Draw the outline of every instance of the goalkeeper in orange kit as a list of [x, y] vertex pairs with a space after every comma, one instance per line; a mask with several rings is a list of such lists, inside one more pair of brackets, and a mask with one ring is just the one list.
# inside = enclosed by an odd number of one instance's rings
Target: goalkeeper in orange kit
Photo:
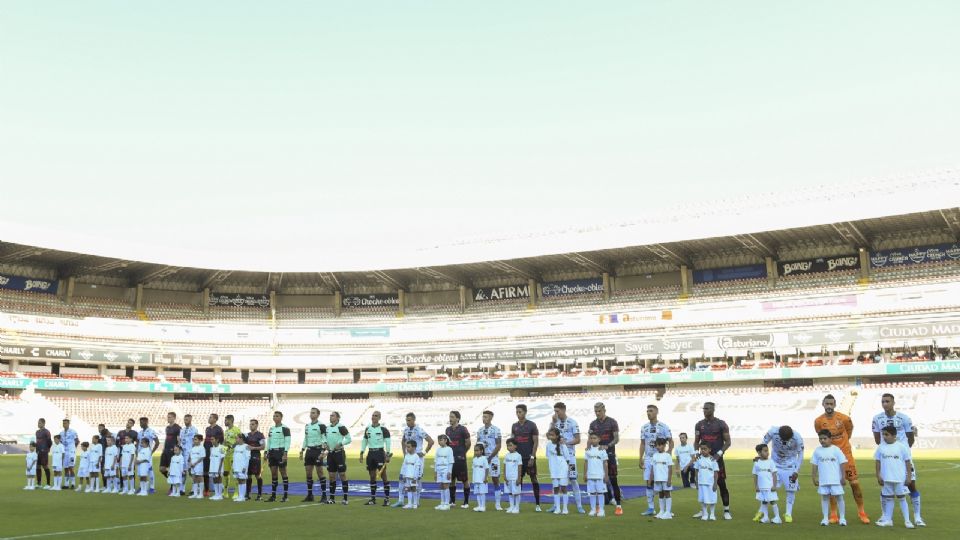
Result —
[[[814, 420], [815, 431], [828, 430], [832, 435], [832, 441], [842, 452], [848, 461], [846, 468], [846, 478], [850, 485], [858, 510], [858, 517], [862, 523], [869, 524], [870, 520], [865, 511], [863, 493], [859, 482], [857, 470], [850, 443], [853, 430], [853, 424], [850, 417], [842, 413], [835, 411], [837, 401], [833, 395], [829, 394], [824, 397], [822, 404], [825, 412]], [[830, 523], [838, 523], [838, 516], [835, 500], [831, 498]]]

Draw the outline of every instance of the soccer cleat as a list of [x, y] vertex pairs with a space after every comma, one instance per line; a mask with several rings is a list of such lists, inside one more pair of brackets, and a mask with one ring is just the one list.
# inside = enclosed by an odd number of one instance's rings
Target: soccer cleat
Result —
[[578, 507], [577, 510], [579, 514], [585, 514], [586, 511], [585, 511], [583, 507]]
[[476, 512], [484, 512], [486, 511], [485, 507], [478, 506], [473, 509]]
[[497, 511], [503, 511], [503, 508], [499, 505], [497, 505], [493, 508]]
[[660, 519], [665, 520], [671, 520], [673, 516], [671, 515], [673, 514], [669, 513], [665, 512], [660, 518]]
[[791, 523], [793, 522], [792, 515], [790, 514], [785, 514], [784, 517], [784, 522], [787, 523]]
[[256, 497], [255, 501], [262, 502], [262, 494], [257, 493], [259, 494]]
[[540, 506], [538, 504], [535, 508], [535, 512], [542, 512], [542, 510]]
[[591, 508], [591, 510], [587, 513], [588, 517], [593, 517], [597, 515], [597, 513], [595, 509]]
[[318, 502], [320, 504], [326, 504], [328, 500], [327, 496], [326, 495], [322, 495]]
[[842, 526], [847, 526], [847, 522], [845, 518], [841, 518], [839, 521], [839, 525]]
[[861, 523], [865, 524], [869, 524], [870, 523], [870, 519], [867, 514], [863, 511], [859, 511], [858, 514], [859, 520], [860, 518]]
[[913, 523], [917, 526], [920, 527], [925, 527], [926, 525], [924, 521], [921, 517], [917, 516], [916, 515]]
[[267, 499], [263, 502], [276, 502], [276, 495], [274, 494]]
[[829, 523], [834, 524], [838, 523], [839, 519], [838, 515], [837, 514], [832, 512], [829, 517]]
[[726, 520], [731, 520], [733, 519], [731, 514], [730, 512], [725, 510], [723, 514], [723, 519]]
[[324, 501], [325, 503], [326, 504], [331, 505], [336, 504], [336, 502], [334, 498], [332, 496]]
[[653, 508], [648, 508], [646, 511], [641, 514], [641, 516], [654, 516], [655, 514], [655, 512]]
[[764, 524], [768, 524], [770, 523], [770, 519], [768, 517], [764, 516], [759, 521], [759, 523]]
[[399, 508], [403, 506], [403, 502], [402, 502], [398, 500], [398, 501], [389, 506], [391, 506], [393, 508]]
[[305, 502], [303, 503], [310, 502], [314, 502], [315, 500], [313, 495], [312, 494], [308, 494], [301, 502]]
[[561, 510], [561, 515], [568, 515], [569, 513], [568, 509], [565, 509]]
[[615, 511], [614, 510], [614, 515], [618, 516], [622, 516], [623, 514], [622, 506], [621, 505], [617, 505]]
[[880, 519], [874, 524], [879, 527], [891, 527], [893, 526], [893, 522], [888, 520]]
[[376, 499], [371, 497], [371, 498], [364, 503], [365, 506], [376, 506], [377, 504]]
[[557, 508], [556, 506], [552, 505], [546, 510], [546, 513], [553, 513]]
[[827, 519], [825, 519], [820, 522], [821, 527], [822, 526], [828, 526], [829, 524], [829, 520]]
[[700, 520], [704, 521], [708, 521], [708, 516], [706, 514], [702, 514], [702, 517], [701, 515]]
[[348, 505], [348, 501], [347, 499], [343, 499], [341, 502], [341, 505], [345, 506]]
[[412, 509], [413, 507], [413, 505], [408, 503], [403, 506], [402, 509]]
[[384, 507], [388, 507], [390, 506], [389, 499], [385, 498], [384, 499], [382, 505]]
[[912, 523], [908, 521], [906, 522], [905, 523], [905, 527], [908, 529], [914, 529], [915, 527], [916, 526]]
[[462, 509], [468, 509], [470, 508], [469, 503], [468, 505], [465, 501], [460, 507]]
[[780, 516], [775, 516], [771, 521], [771, 523], [776, 524], [781, 524], [782, 522]]
[[753, 518], [752, 521], [756, 522], [760, 522], [763, 513], [758, 511]]
[[602, 507], [600, 513], [599, 511], [596, 517], [601, 518], [605, 517], [606, 516], [605, 511], [602, 510]]
[[704, 517], [704, 518], [708, 515], [701, 510], [692, 516], [694, 519]]
[[287, 494], [284, 494], [281, 499], [280, 502], [283, 503], [288, 502], [288, 498]]
[[714, 513], [713, 515], [712, 512], [709, 516], [709, 520], [712, 521], [716, 521], [716, 517]]

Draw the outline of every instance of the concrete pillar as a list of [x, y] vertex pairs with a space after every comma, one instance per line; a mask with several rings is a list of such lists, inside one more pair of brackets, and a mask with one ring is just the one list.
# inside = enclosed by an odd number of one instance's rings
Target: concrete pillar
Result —
[[271, 321], [276, 322], [276, 293], [273, 289], [269, 292], [270, 312], [270, 317]]
[[69, 277], [67, 282], [66, 304], [71, 305], [73, 301], [73, 297], [75, 289], [75, 277]]
[[535, 307], [536, 303], [537, 303], [536, 294], [534, 294], [538, 289], [538, 285], [536, 281], [532, 278], [528, 280], [528, 289], [530, 292], [528, 307]]
[[686, 265], [680, 265], [681, 281], [681, 297], [688, 297], [690, 294], [690, 290], [691, 286], [690, 281], [690, 271]]
[[398, 315], [403, 316], [405, 312], [406, 302], [406, 292], [402, 289], [397, 289], [398, 299]]
[[862, 248], [859, 250], [860, 266], [859, 282], [864, 283], [868, 283], [871, 275], [870, 262], [870, 252], [866, 249]]
[[459, 299], [460, 309], [461, 313], [465, 311], [466, 307], [467, 289], [462, 283], [459, 287]]
[[778, 275], [777, 266], [773, 258], [768, 256], [769, 257], [765, 257], [766, 270], [767, 270], [768, 283], [771, 288], [775, 285]]
[[602, 275], [603, 297], [603, 301], [609, 301], [611, 296], [612, 290], [612, 280], [610, 275], [605, 271]]
[[137, 284], [136, 288], [135, 305], [135, 310], [139, 312], [143, 310], [143, 284]]
[[340, 317], [342, 312], [342, 292], [338, 290], [334, 292], [334, 309], [336, 317]]
[[202, 311], [205, 315], [209, 313], [210, 289], [204, 288], [202, 292]]

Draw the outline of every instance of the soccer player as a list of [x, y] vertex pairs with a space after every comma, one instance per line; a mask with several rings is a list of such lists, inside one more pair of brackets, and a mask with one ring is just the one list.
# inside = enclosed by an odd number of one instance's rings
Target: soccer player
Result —
[[698, 490], [698, 500], [702, 509], [692, 517], [699, 518], [703, 521], [716, 520], [715, 509], [717, 498], [717, 490], [719, 479], [719, 466], [717, 461], [711, 454], [711, 445], [703, 440], [699, 445], [699, 453], [697, 459], [687, 466], [696, 470], [695, 476]]
[[[916, 429], [908, 415], [895, 410], [895, 400], [893, 395], [889, 393], [884, 393], [881, 399], [883, 411], [873, 418], [872, 426], [875, 442], [881, 445], [881, 432], [884, 427], [891, 426], [896, 429], [896, 438], [910, 449], [914, 445], [916, 434]], [[916, 526], [924, 527], [925, 523], [921, 516], [921, 502], [920, 493], [916, 486], [916, 468], [912, 465], [910, 477], [906, 480], [906, 486], [909, 490], [914, 510], [914, 522]]]
[[599, 437], [600, 448], [608, 452], [608, 469], [609, 487], [604, 496], [604, 505], [609, 504], [612, 498], [616, 504], [615, 515], [619, 516], [623, 514], [621, 503], [622, 499], [620, 487], [618, 481], [618, 464], [616, 454], [616, 446], [619, 442], [619, 427], [616, 420], [606, 415], [605, 405], [601, 402], [597, 402], [594, 406], [596, 418], [589, 426], [588, 434], [596, 433]]
[[605, 517], [603, 497], [607, 490], [606, 486], [609, 480], [608, 473], [609, 456], [606, 450], [600, 448], [600, 439], [598, 434], [592, 432], [588, 437], [588, 445], [584, 456], [585, 466], [584, 479], [590, 502], [590, 509], [588, 516]]
[[799, 470], [803, 461], [804, 445], [802, 437], [788, 425], [771, 427], [762, 440], [763, 444], [772, 444], [771, 458], [777, 469], [777, 477], [776, 487], [784, 487], [786, 495], [784, 521], [792, 524], [792, 512], [797, 492], [800, 488], [799, 477]]
[[821, 446], [814, 450], [811, 460], [813, 481], [821, 497], [821, 502], [823, 517], [821, 525], [826, 526], [830, 523], [829, 516], [831, 499], [835, 498], [839, 514], [838, 521], [841, 526], [846, 526], [844, 494], [843, 488], [849, 476], [846, 471], [847, 465], [847, 459], [843, 452], [833, 445], [834, 435], [826, 428], [817, 433]]
[[718, 467], [718, 479], [717, 483], [724, 508], [724, 520], [731, 520], [732, 516], [730, 512], [730, 496], [725, 482], [726, 476], [725, 464], [723, 458], [724, 452], [729, 449], [731, 442], [729, 428], [726, 422], [714, 416], [715, 404], [711, 402], [705, 402], [703, 406], [704, 419], [699, 421], [695, 427], [695, 438], [694, 445], [699, 446], [701, 442], [707, 442], [711, 449], [712, 456], [716, 459]]
[[299, 454], [299, 458], [304, 464], [306, 477], [307, 495], [301, 502], [311, 502], [315, 500], [313, 492], [315, 471], [321, 486], [321, 503], [327, 503], [327, 492], [323, 458], [327, 429], [326, 425], [319, 421], [320, 410], [314, 406], [309, 412], [310, 422], [304, 426], [304, 439]]
[[483, 425], [477, 432], [477, 441], [483, 444], [490, 466], [489, 475], [492, 480], [495, 500], [495, 510], [501, 511], [501, 494], [500, 481], [501, 471], [499, 453], [501, 449], [502, 439], [502, 435], [500, 429], [492, 424], [492, 419], [495, 414], [491, 411], [487, 410], [482, 412], [482, 419]]
[[140, 447], [137, 453], [136, 461], [137, 473], [140, 483], [140, 488], [138, 496], [148, 496], [149, 492], [149, 483], [152, 470], [152, 459], [153, 451], [150, 440], [143, 437], [140, 441]]
[[679, 433], [680, 444], [675, 447], [674, 451], [679, 469], [678, 473], [681, 479], [684, 488], [697, 487], [691, 484], [697, 483], [694, 476], [695, 470], [688, 466], [693, 460], [697, 453], [693, 445], [688, 443], [688, 435], [685, 433]]
[[30, 451], [26, 455], [26, 480], [27, 482], [24, 490], [32, 490], [36, 489], [35, 481], [36, 483], [38, 457], [37, 450], [37, 446], [36, 442], [30, 442]]
[[222, 442], [224, 435], [222, 427], [217, 424], [219, 417], [217, 413], [211, 413], [208, 418], [208, 425], [205, 429], [205, 432], [203, 444], [206, 455], [204, 462], [204, 496], [209, 495], [209, 476], [208, 476], [210, 464], [209, 455], [214, 441]]
[[[853, 423], [850, 417], [836, 410], [836, 398], [828, 393], [821, 402], [825, 412], [816, 419], [814, 423], [815, 430], [818, 434], [824, 430], [829, 431], [832, 435], [832, 445], [838, 448], [844, 455], [846, 459], [845, 473], [858, 509], [858, 516], [862, 523], [867, 524], [871, 522], [865, 511], [862, 491], [859, 481], [858, 473], [850, 442], [853, 432]], [[831, 498], [831, 508], [830, 523], [837, 523], [838, 519], [836, 511], [835, 502]]]
[[453, 452], [454, 457], [450, 487], [450, 503], [455, 506], [456, 496], [456, 482], [460, 480], [463, 490], [464, 498], [461, 508], [465, 509], [469, 508], [470, 489], [467, 471], [467, 453], [471, 444], [469, 430], [460, 424], [461, 414], [457, 411], [449, 411], [449, 425], [445, 430], [448, 439], [448, 443]]
[[566, 406], [563, 402], [558, 402], [554, 404], [554, 411], [553, 426], [559, 430], [562, 442], [568, 446], [571, 461], [569, 478], [578, 512], [581, 514], [585, 513], [582, 504], [582, 497], [579, 482], [576, 457], [576, 447], [581, 443], [581, 436], [578, 423], [567, 415]]
[[768, 511], [772, 506], [773, 512], [772, 523], [777, 524], [781, 523], [778, 505], [777, 484], [779, 473], [776, 465], [770, 458], [769, 447], [765, 444], [760, 444], [755, 447], [757, 458], [754, 463], [752, 472], [756, 497], [760, 503], [760, 507], [753, 521], [766, 524], [771, 522]]
[[347, 474], [347, 464], [344, 447], [351, 443], [352, 439], [348, 428], [340, 423], [341, 414], [335, 411], [330, 413], [329, 419], [330, 423], [327, 432], [328, 466], [330, 497], [327, 502], [335, 505], [336, 482], [339, 477], [343, 493], [341, 505], [347, 505], [349, 493]]
[[68, 489], [74, 487], [76, 479], [75, 468], [77, 457], [77, 449], [80, 443], [78, 436], [76, 431], [70, 428], [70, 420], [65, 418], [62, 422], [63, 430], [60, 435], [61, 441], [64, 447], [63, 462], [63, 485], [62, 489]]
[[243, 433], [238, 432], [235, 438], [235, 442], [233, 451], [232, 468], [232, 474], [236, 478], [238, 486], [237, 494], [234, 497], [234, 502], [246, 502], [246, 495], [248, 472], [251, 452], [245, 441], [245, 437]]
[[[97, 427], [98, 434], [100, 435], [101, 453], [105, 458], [105, 456], [107, 445], [107, 438], [112, 436], [111, 432], [107, 430], [105, 424], [100, 423]], [[99, 491], [102, 493], [108, 491], [105, 469], [101, 471], [101, 479], [103, 488]]]
[[204, 436], [198, 433], [194, 435], [193, 445], [188, 456], [188, 463], [187, 467], [192, 477], [191, 495], [187, 498], [195, 499], [199, 499], [203, 498], [205, 467], [208, 457], [206, 449], [203, 446]]
[[[258, 493], [256, 499], [259, 502], [262, 498], [262, 470], [261, 451], [265, 449], [265, 436], [258, 429], [259, 424], [257, 419], [250, 419], [249, 424], [250, 431], [245, 437], [245, 441], [250, 451], [250, 461], [248, 467], [248, 479], [252, 480], [255, 476], [257, 485]], [[248, 481], [247, 500], [251, 499], [252, 485]], [[322, 495], [326, 496], [325, 485], [325, 480], [321, 475], [320, 480], [324, 490]]]
[[[667, 452], [672, 455], [674, 444], [670, 427], [658, 420], [658, 406], [650, 404], [645, 408], [648, 422], [641, 427], [641, 434], [642, 446], [639, 453], [639, 466], [643, 471], [644, 478], [648, 480], [646, 494], [648, 509], [641, 515], [648, 516], [654, 515], [654, 499], [657, 495], [651, 479], [653, 463], [650, 458], [658, 452], [656, 442], [661, 439], [668, 440]], [[660, 496], [661, 506], [664, 498]]]
[[212, 493], [208, 500], [223, 500], [223, 487], [222, 478], [224, 471], [225, 451], [219, 440], [215, 439], [210, 449], [210, 466], [208, 474]]
[[378, 472], [383, 485], [384, 495], [383, 506], [389, 506], [390, 488], [387, 473], [387, 465], [390, 461], [392, 455], [391, 450], [391, 439], [389, 430], [384, 426], [380, 425], [381, 413], [375, 410], [371, 417], [371, 424], [365, 430], [361, 444], [360, 461], [364, 464], [364, 453], [369, 449], [365, 463], [370, 479], [370, 498], [365, 504], [369, 506], [376, 505], [377, 476]]
[[519, 509], [521, 492], [521, 482], [522, 457], [517, 450], [517, 444], [514, 438], [508, 438], [506, 442], [507, 452], [504, 461], [504, 492], [508, 497], [508, 506], [506, 513], [511, 514], [515, 514], [519, 513]]
[[53, 437], [53, 444], [51, 448], [51, 457], [52, 461], [51, 465], [54, 475], [53, 489], [58, 490], [63, 489], [63, 460], [65, 453], [65, 448], [61, 440], [61, 436], [58, 434]]
[[134, 477], [136, 473], [136, 459], [137, 447], [130, 435], [125, 435], [124, 444], [121, 450], [121, 473], [123, 479], [122, 493], [125, 495], [134, 495], [135, 491], [135, 484]]
[[546, 445], [545, 452], [552, 485], [553, 514], [568, 514], [568, 506], [567, 487], [569, 483], [570, 462], [569, 447], [562, 442], [559, 429], [555, 427], [550, 427], [547, 432], [546, 437], [550, 444]]
[[648, 484], [659, 496], [659, 512], [654, 516], [658, 519], [668, 520], [673, 518], [671, 497], [673, 470], [673, 459], [669, 449], [668, 439], [659, 438], [654, 443], [657, 452], [648, 458], [651, 463]]
[[278, 470], [283, 479], [283, 495], [280, 502], [286, 502], [288, 498], [289, 481], [287, 474], [287, 458], [291, 440], [290, 428], [282, 424], [283, 415], [281, 411], [275, 411], [273, 415], [274, 426], [270, 428], [267, 438], [266, 448], [268, 463], [271, 473], [271, 483], [272, 493], [270, 498], [265, 502], [275, 502], [278, 483]]
[[100, 435], [94, 435], [90, 446], [86, 456], [87, 462], [87, 467], [88, 485], [85, 491], [87, 493], [100, 491], [101, 470], [103, 457], [103, 447], [100, 443]]
[[540, 491], [537, 473], [536, 454], [539, 443], [539, 430], [536, 424], [526, 418], [528, 410], [526, 404], [517, 404], [516, 411], [518, 421], [511, 426], [511, 434], [517, 445], [517, 450], [523, 458], [520, 479], [521, 483], [524, 476], [529, 476], [534, 493], [535, 505], [535, 511], [540, 513]]
[[[184, 424], [180, 430], [178, 438], [182, 450], [182, 454], [185, 458], [185, 460], [189, 460], [191, 455], [195, 437], [198, 433], [197, 429], [192, 423], [192, 415], [186, 414], [183, 418]], [[184, 495], [186, 490], [186, 481], [189, 471], [189, 467], [184, 476], [184, 481], [181, 485], [180, 496]]]
[[477, 505], [474, 509], [475, 512], [486, 512], [485, 499], [488, 487], [487, 482], [490, 469], [490, 462], [486, 455], [485, 449], [482, 443], [477, 443], [474, 447], [474, 457], [472, 461], [472, 472], [471, 477], [473, 492], [476, 496], [477, 500]]
[[[138, 434], [139, 440], [147, 439], [150, 442], [151, 454], [155, 453], [159, 445], [159, 437], [153, 429], [149, 427], [149, 419], [144, 416], [139, 419], [141, 429]], [[152, 493], [155, 489], [155, 476], [152, 465], [149, 470], [149, 488]]]
[[440, 493], [441, 503], [435, 508], [438, 510], [449, 510], [452, 503], [449, 489], [451, 482], [452, 470], [454, 459], [453, 451], [448, 444], [448, 438], [446, 434], [442, 434], [438, 436], [438, 448], [435, 455], [434, 461], [436, 480], [440, 487]]
[[182, 454], [182, 449], [179, 445], [175, 445], [173, 450], [173, 454], [168, 461], [167, 472], [166, 476], [171, 488], [168, 494], [169, 497], [179, 497], [181, 487], [184, 482], [184, 457]]
[[120, 492], [118, 468], [120, 453], [120, 449], [116, 444], [116, 439], [112, 436], [107, 436], [107, 448], [104, 453], [104, 477], [105, 483], [103, 492], [115, 494]]
[[[423, 471], [423, 458], [417, 454], [417, 445], [415, 441], [411, 440], [406, 440], [404, 448], [405, 452], [400, 472], [400, 486], [398, 491], [403, 492], [407, 492], [407, 498], [409, 502], [402, 507], [405, 509], [416, 509], [419, 505], [419, 486]], [[441, 491], [441, 498], [445, 492], [442, 488]]]
[[45, 418], [39, 418], [34, 440], [36, 444], [37, 448], [38, 465], [36, 473], [36, 486], [39, 488], [42, 484], [42, 475], [46, 474], [46, 485], [45, 490], [49, 490], [52, 488], [51, 483], [49, 460], [49, 456], [50, 450], [53, 444], [51, 434], [49, 430], [45, 428]]
[[[160, 461], [160, 471], [163, 476], [168, 479], [169, 485], [169, 471], [170, 461], [174, 454], [174, 448], [178, 445], [181, 428], [176, 422], [177, 416], [176, 412], [168, 412], [167, 417], [167, 425], [165, 428], [165, 436]], [[171, 490], [168, 490], [168, 495], [172, 494], [175, 496], [179, 496], [179, 492], [173, 494]]]
[[231, 413], [224, 417], [224, 428], [223, 444], [225, 456], [224, 461], [224, 472], [223, 481], [224, 485], [223, 490], [228, 498], [233, 495], [233, 491], [230, 485], [230, 480], [232, 476], [233, 466], [233, 450], [237, 440], [237, 436], [242, 434], [242, 430], [237, 426], [234, 425], [234, 417]]
[[914, 524], [910, 520], [909, 508], [905, 496], [909, 492], [905, 485], [909, 478], [912, 467], [912, 457], [909, 447], [897, 438], [898, 434], [897, 426], [887, 425], [881, 428], [883, 440], [874, 453], [876, 476], [881, 489], [882, 509], [881, 518], [876, 522], [876, 526], [887, 527], [893, 526], [893, 498], [898, 499], [904, 519], [906, 528], [914, 528]]
[[76, 477], [79, 479], [76, 483], [75, 491], [79, 492], [82, 491], [87, 484], [88, 478], [88, 464], [86, 454], [90, 445], [87, 441], [80, 444], [80, 449], [75, 458], [77, 469]]
[[[416, 453], [422, 460], [434, 445], [434, 441], [429, 434], [416, 424], [416, 415], [412, 412], [408, 412], [405, 417], [405, 421], [406, 425], [403, 431], [403, 443], [405, 447], [407, 441], [413, 441], [416, 445]], [[391, 507], [400, 507], [404, 505], [405, 490], [399, 490], [398, 497], [398, 501]], [[426, 440], [426, 447], [423, 446]]]

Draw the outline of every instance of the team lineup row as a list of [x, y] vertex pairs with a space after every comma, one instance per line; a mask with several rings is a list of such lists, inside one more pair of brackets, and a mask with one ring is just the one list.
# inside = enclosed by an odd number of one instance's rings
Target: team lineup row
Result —
[[[414, 509], [419, 503], [424, 458], [436, 444], [435, 473], [441, 488], [441, 510], [454, 506], [457, 482], [462, 483], [463, 508], [468, 508], [471, 492], [478, 498], [478, 512], [484, 509], [488, 483], [492, 481], [496, 507], [499, 511], [501, 492], [510, 498], [508, 512], [519, 511], [519, 488], [525, 476], [530, 480], [537, 511], [541, 509], [536, 457], [539, 445], [539, 428], [526, 418], [527, 406], [518, 404], [501, 468], [502, 433], [493, 423], [493, 413], [485, 410], [471, 466], [473, 482], [468, 482], [468, 453], [471, 435], [456, 410], [449, 413], [450, 424], [436, 442], [417, 423], [413, 412], [406, 415], [402, 436], [404, 456], [396, 505]], [[264, 451], [271, 472], [272, 492], [267, 501], [277, 501], [277, 488], [282, 478], [282, 501], [287, 501], [289, 484], [287, 468], [291, 437], [278, 410], [266, 435], [260, 432], [257, 420], [250, 420], [250, 431], [244, 434], [228, 414], [223, 429], [214, 413], [202, 436], [186, 414], [182, 428], [174, 412], [169, 414], [160, 466], [173, 496], [184, 495], [188, 478], [193, 481], [191, 498], [222, 499], [232, 477], [238, 483], [235, 501], [249, 500], [248, 480], [257, 482], [259, 501], [262, 497], [261, 455]], [[114, 436], [101, 423], [100, 434], [82, 445], [66, 419], [63, 432], [51, 438], [42, 418], [28, 458], [28, 489], [39, 487], [46, 472], [47, 488], [133, 493], [137, 477], [141, 496], [154, 490], [155, 479], [151, 460], [160, 440], [144, 417], [136, 431], [132, 419]], [[676, 449], [670, 428], [659, 420], [656, 405], [647, 406], [648, 423], [641, 428], [640, 466], [647, 485], [647, 515], [672, 518], [670, 495], [674, 473], [681, 477], [685, 488], [696, 482], [703, 507], [696, 517], [707, 519], [714, 515], [710, 494], [719, 491], [724, 507], [723, 518], [731, 519], [723, 454], [731, 446], [728, 425], [714, 416], [714, 403], [703, 405], [704, 418], [695, 425], [693, 446], [682, 432]], [[314, 500], [314, 472], [319, 482], [320, 502], [334, 504], [338, 478], [343, 492], [342, 504], [348, 504], [347, 458], [343, 448], [353, 442], [338, 413], [331, 413], [329, 426], [319, 422], [320, 410], [313, 408], [299, 455], [306, 473], [307, 502]], [[591, 515], [604, 515], [603, 506], [615, 502], [617, 515], [622, 514], [616, 451], [620, 433], [616, 420], [607, 416], [602, 402], [594, 406], [596, 417], [589, 426], [583, 478], [590, 500]], [[545, 448], [554, 496], [554, 513], [566, 513], [569, 497], [575, 497], [577, 510], [584, 514], [575, 449], [581, 442], [580, 425], [566, 414], [566, 405], [556, 402]], [[772, 443], [772, 453], [765, 459], [758, 448], [757, 463], [773, 465], [753, 470], [762, 510], [774, 500], [760, 497], [761, 490], [783, 488], [786, 492], [785, 521], [790, 522], [803, 455], [803, 439], [788, 426], [772, 427], [762, 444]], [[828, 432], [830, 445], [844, 457], [842, 463], [833, 456], [844, 484], [849, 481], [862, 523], [868, 523], [849, 439], [854, 427], [849, 417], [835, 410], [836, 401], [830, 394], [823, 399], [824, 413], [813, 422], [818, 433]], [[378, 476], [384, 492], [383, 506], [390, 504], [388, 469], [392, 456], [390, 431], [380, 423], [380, 413], [375, 411], [362, 437], [360, 459], [370, 476], [370, 505], [376, 504]], [[916, 432], [909, 417], [894, 410], [894, 397], [886, 393], [882, 399], [883, 412], [874, 417], [873, 429], [877, 443], [884, 448], [881, 433], [886, 426], [894, 430], [895, 439], [908, 453]], [[914, 523], [923, 525], [914, 472], [901, 456], [908, 472], [902, 488], [889, 488], [891, 501], [907, 489], [914, 504]], [[844, 523], [842, 498], [828, 492], [830, 511], [825, 521]], [[885, 497], [880, 525], [887, 525], [891, 517]], [[815, 462], [815, 476], [833, 469]], [[766, 480], [770, 468], [776, 471], [772, 486]], [[877, 474], [883, 487], [882, 473], [878, 457]], [[655, 499], [660, 501], [660, 512], [654, 512]], [[780, 522], [776, 505], [773, 522]], [[756, 520], [765, 519], [758, 510]]]

